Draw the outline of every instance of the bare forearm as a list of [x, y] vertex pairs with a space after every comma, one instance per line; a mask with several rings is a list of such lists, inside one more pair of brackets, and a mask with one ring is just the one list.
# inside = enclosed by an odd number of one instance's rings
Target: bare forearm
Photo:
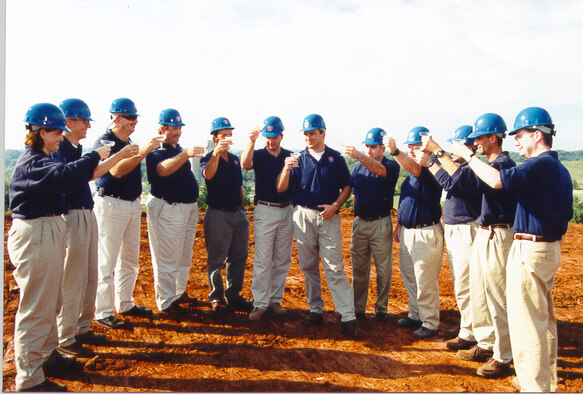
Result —
[[138, 166], [143, 158], [143, 155], [138, 155], [121, 160], [108, 171], [115, 177], [119, 178], [129, 173]]
[[182, 167], [189, 157], [186, 150], [173, 157], [165, 160], [159, 163], [156, 168], [156, 173], [160, 176], [166, 176], [170, 175]]
[[215, 175], [218, 168], [219, 155], [215, 155], [215, 153], [213, 153], [206, 166], [203, 172], [203, 176], [207, 179], [212, 179]]
[[396, 156], [394, 156], [398, 163], [407, 171], [415, 176], [419, 176], [421, 172], [422, 169], [420, 165], [413, 160], [413, 159], [401, 152], [401, 153]]
[[251, 140], [242, 153], [241, 158], [241, 165], [244, 169], [248, 170], [252, 168], [253, 164], [253, 154], [255, 142]]
[[386, 177], [387, 173], [386, 172], [386, 168], [378, 161], [365, 155], [365, 154], [360, 153], [357, 158], [368, 170], [376, 175], [383, 177]]
[[474, 156], [468, 160], [470, 168], [474, 171], [479, 178], [491, 187], [495, 189], [502, 189], [502, 184], [500, 174], [500, 172], [496, 169], [478, 158]]
[[280, 174], [277, 179], [277, 191], [281, 193], [282, 192], [286, 191], [289, 187], [290, 174], [291, 170], [284, 168]]

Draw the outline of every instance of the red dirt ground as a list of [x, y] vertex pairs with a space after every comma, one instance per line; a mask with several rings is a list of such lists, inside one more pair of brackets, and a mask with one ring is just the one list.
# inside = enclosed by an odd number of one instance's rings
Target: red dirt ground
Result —
[[[203, 211], [201, 212], [188, 287], [189, 294], [202, 302], [179, 322], [158, 315], [153, 320], [129, 317], [132, 330], [107, 330], [93, 323], [92, 330], [108, 335], [108, 342], [101, 346], [89, 346], [99, 355], [86, 362], [83, 373], [54, 380], [67, 386], [72, 391], [263, 391], [267, 392], [372, 391], [387, 391], [514, 392], [510, 376], [495, 380], [487, 380], [474, 374], [479, 363], [462, 361], [445, 348], [444, 330], [456, 327], [459, 321], [445, 254], [440, 277], [441, 311], [440, 336], [429, 340], [415, 340], [408, 329], [396, 328], [396, 321], [406, 315], [407, 297], [400, 277], [397, 244], [394, 249], [393, 283], [389, 303], [390, 320], [382, 323], [374, 321], [375, 278], [374, 269], [371, 279], [368, 313], [370, 320], [358, 322], [364, 333], [362, 340], [348, 340], [341, 335], [339, 320], [324, 282], [325, 326], [315, 329], [304, 328], [301, 322], [308, 314], [302, 273], [299, 269], [295, 247], [283, 303], [290, 311], [285, 318], [267, 317], [260, 323], [251, 323], [243, 313], [228, 312], [220, 317], [214, 315], [207, 300], [206, 255], [202, 230]], [[583, 273], [581, 266], [583, 247], [583, 225], [571, 224], [563, 248], [562, 263], [556, 276], [554, 291], [559, 333], [559, 391], [581, 392], [583, 388]], [[13, 268], [5, 252], [4, 294], [3, 391], [13, 391], [15, 378], [13, 341], [14, 319], [18, 301], [18, 292], [12, 274]], [[153, 278], [145, 221], [143, 217], [140, 272], [134, 295], [137, 302], [155, 310]], [[350, 210], [342, 210], [342, 217], [345, 272], [352, 277], [349, 247], [352, 215]], [[252, 213], [248, 210], [251, 223], [250, 248], [243, 295], [250, 298], [254, 242]], [[5, 238], [12, 221], [7, 217], [5, 221]]]

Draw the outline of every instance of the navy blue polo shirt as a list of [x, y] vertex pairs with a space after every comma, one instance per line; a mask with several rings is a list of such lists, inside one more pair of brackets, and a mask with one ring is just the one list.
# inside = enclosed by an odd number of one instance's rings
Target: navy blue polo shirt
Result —
[[[481, 213], [477, 220], [478, 225], [487, 226], [495, 224], [513, 224], [514, 220], [517, 202], [517, 196], [513, 193], [500, 189], [494, 189], [489, 186], [478, 178], [474, 172], [470, 175], [466, 173], [462, 173], [458, 170], [453, 176], [454, 180], [461, 182], [462, 187], [474, 188], [482, 192]], [[499, 170], [515, 167], [515, 162], [508, 156], [508, 152], [504, 151], [499, 154], [494, 161], [490, 162], [489, 165]], [[466, 177], [458, 180], [457, 177]]]
[[291, 151], [282, 148], [277, 158], [265, 148], [253, 151], [253, 168], [255, 172], [256, 183], [255, 188], [255, 203], [259, 200], [276, 203], [285, 203], [291, 201], [291, 190], [289, 189], [281, 193], [277, 193], [276, 181], [284, 166], [285, 158], [290, 157]]
[[[209, 207], [217, 209], [225, 209], [233, 211], [241, 207], [242, 203], [241, 197], [242, 177], [240, 161], [238, 157], [228, 152], [228, 162], [220, 156], [216, 173], [211, 180], [205, 178], [205, 182], [207, 189], [207, 194], [206, 201]], [[200, 160], [201, 171], [202, 173], [211, 157], [212, 151]]]
[[[455, 182], [453, 178], [444, 170], [440, 169], [435, 175], [436, 180], [447, 193], [443, 207], [443, 222], [446, 224], [460, 224], [470, 222], [476, 220], [480, 214], [481, 210], [482, 197], [482, 193], [475, 188], [467, 187], [463, 187], [459, 182]], [[473, 177], [474, 173], [467, 163], [462, 163], [456, 172], [461, 172], [465, 173], [461, 178], [465, 176]]]
[[154, 196], [170, 203], [193, 203], [197, 201], [199, 192], [199, 188], [191, 168], [191, 164], [188, 159], [183, 165], [170, 175], [166, 176], [161, 176], [157, 174], [156, 167], [165, 160], [176, 156], [184, 150], [177, 144], [176, 148], [169, 144], [164, 144], [165, 149], [161, 150], [159, 148], [149, 153], [146, 157], [147, 176], [150, 184], [150, 193]]
[[[134, 169], [127, 174], [119, 178], [115, 177], [108, 172], [95, 180], [96, 188], [104, 188], [104, 195], [112, 196], [118, 198], [129, 201], [133, 201], [140, 196], [142, 191], [141, 174], [141, 167], [139, 163]], [[102, 146], [99, 140], [104, 139], [114, 141], [115, 145], [111, 149], [110, 155], [117, 153], [127, 145], [132, 143], [130, 139], [126, 142], [119, 139], [109, 128], [106, 133], [97, 138], [93, 148], [94, 150]]]
[[398, 222], [405, 227], [410, 228], [420, 225], [430, 225], [439, 222], [441, 215], [441, 209], [440, 200], [442, 191], [441, 187], [426, 167], [422, 167], [421, 174], [417, 177], [410, 173], [407, 176], [401, 186], [401, 192], [398, 211]]
[[300, 153], [299, 160], [299, 166], [292, 168], [290, 176], [290, 185], [293, 188], [294, 204], [300, 205], [314, 209], [319, 205], [330, 205], [335, 202], [343, 188], [351, 185], [350, 173], [344, 159], [340, 153], [326, 146], [323, 154], [319, 162], [305, 149]]
[[[88, 182], [79, 182], [78, 187], [73, 189], [69, 192], [67, 192], [65, 197], [66, 203], [68, 209], [91, 209], [94, 207], [94, 203], [91, 192], [90, 187]], [[76, 148], [66, 137], [59, 143], [59, 150], [50, 154], [50, 156], [56, 160], [66, 164], [78, 160], [82, 154], [82, 145], [79, 144]]]
[[514, 233], [525, 233], [544, 236], [556, 240], [560, 240], [562, 236], [567, 230], [568, 223], [573, 215], [572, 181], [568, 171], [560, 162], [556, 151], [548, 151], [529, 159], [519, 166], [500, 171], [503, 189], [514, 192], [519, 196], [514, 225]]
[[355, 196], [355, 202], [354, 209], [355, 215], [366, 219], [381, 216], [387, 216], [390, 212], [393, 206], [393, 199], [395, 187], [399, 174], [400, 168], [399, 164], [383, 156], [381, 163], [386, 168], [386, 176], [384, 177], [374, 174], [361, 163], [356, 164], [351, 173], [353, 192]]
[[83, 156], [79, 160], [66, 164], [56, 161], [43, 152], [35, 152], [28, 146], [17, 160], [9, 185], [9, 204], [13, 218], [24, 219], [33, 219], [46, 216], [65, 214], [67, 211], [65, 195], [81, 183], [87, 183], [92, 177], [95, 169], [99, 163], [100, 158], [98, 152], [91, 152]]

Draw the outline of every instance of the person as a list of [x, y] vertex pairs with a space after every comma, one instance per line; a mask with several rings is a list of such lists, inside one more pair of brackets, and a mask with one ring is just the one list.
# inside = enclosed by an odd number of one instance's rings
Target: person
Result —
[[395, 161], [389, 160], [384, 156], [385, 148], [382, 141], [386, 133], [383, 129], [377, 127], [368, 131], [363, 142], [366, 146], [366, 154], [360, 152], [350, 145], [345, 146], [345, 155], [359, 161], [353, 169], [351, 174], [355, 217], [352, 224], [352, 231], [350, 248], [353, 273], [352, 284], [354, 295], [355, 312], [357, 319], [367, 318], [365, 313], [369, 288], [371, 261], [374, 255], [376, 273], [377, 295], [375, 305], [375, 317], [377, 321], [387, 321], [387, 310], [392, 278], [393, 252], [393, 233], [391, 211], [393, 207], [393, 199], [396, 183], [399, 175], [400, 167]]
[[[477, 227], [476, 220], [480, 213], [481, 205], [481, 192], [475, 188], [464, 187], [460, 182], [454, 181], [454, 175], [458, 180], [473, 174], [463, 157], [452, 155], [451, 159], [432, 137], [422, 136], [422, 150], [435, 154], [441, 165], [430, 166], [429, 170], [441, 186], [447, 192], [443, 206], [444, 237], [447, 248], [447, 254], [455, 296], [460, 314], [460, 326], [456, 333], [456, 337], [446, 342], [446, 347], [452, 350], [462, 350], [471, 348], [477, 344], [472, 329], [470, 294], [470, 268], [469, 259]], [[468, 137], [473, 131], [473, 127], [469, 125], [463, 125], [456, 129], [452, 138], [447, 142], [460, 141], [475, 152], [474, 139]], [[428, 155], [424, 154], [421, 160], [422, 166], [430, 160]]]
[[[96, 334], [88, 328], [93, 319], [97, 286], [97, 244], [98, 234], [96, 217], [93, 211], [94, 204], [89, 184], [79, 182], [78, 187], [70, 189], [65, 196], [67, 211], [64, 217], [66, 224], [66, 253], [64, 263], [64, 279], [62, 307], [57, 317], [59, 344], [58, 350], [63, 356], [90, 357], [95, 354], [82, 343], [98, 344], [105, 341], [105, 335]], [[64, 163], [70, 163], [80, 159], [83, 149], [80, 140], [85, 139], [92, 120], [90, 110], [85, 102], [76, 98], [70, 98], [62, 101], [59, 105], [66, 118], [66, 125], [70, 132], [65, 133], [57, 151], [50, 153], [51, 158]], [[123, 159], [131, 156], [137, 149], [137, 145], [127, 145], [124, 149], [99, 163], [93, 174], [93, 178], [102, 175]]]
[[[97, 324], [110, 329], [120, 329], [126, 326], [125, 321], [114, 316], [114, 309], [122, 316], [152, 317], [152, 312], [150, 308], [138, 305], [134, 302], [133, 293], [139, 269], [139, 252], [141, 217], [141, 205], [140, 198], [142, 190], [140, 162], [143, 158], [160, 144], [162, 137], [155, 137], [138, 149], [138, 154], [119, 162], [105, 174], [96, 179], [97, 195], [95, 199], [95, 211], [98, 223], [99, 238], [98, 243], [98, 286], [95, 307], [95, 316]], [[134, 102], [127, 98], [118, 98], [112, 102], [110, 109], [113, 126], [97, 139], [94, 146], [98, 147], [109, 141], [113, 142], [112, 152], [117, 153], [126, 146], [133, 144], [130, 137], [135, 130], [138, 114]]]
[[[241, 165], [238, 157], [228, 152], [232, 143], [232, 133], [233, 127], [228, 119], [224, 117], [218, 117], [211, 122], [211, 133], [215, 146], [214, 150], [202, 158], [200, 163], [207, 190], [206, 200], [208, 207], [204, 219], [204, 235], [208, 258], [207, 263], [208, 282], [210, 287], [209, 298], [213, 310], [218, 313], [223, 312], [226, 304], [235, 311], [250, 312], [254, 304], [240, 295], [243, 288], [246, 261], [248, 256], [249, 221], [244, 211]], [[221, 272], [226, 259], [227, 287], [225, 291]]]
[[[469, 361], [487, 361], [475, 371], [480, 376], [488, 378], [498, 378], [509, 372], [512, 355], [508, 331], [508, 325], [506, 297], [506, 267], [508, 254], [512, 241], [512, 228], [517, 202], [514, 192], [493, 189], [473, 175], [460, 181], [465, 188], [480, 190], [482, 194], [481, 213], [477, 220], [478, 227], [471, 252], [470, 261], [470, 289], [472, 328], [477, 344], [468, 350], [458, 350], [457, 357]], [[505, 169], [515, 167], [515, 163], [502, 148], [506, 130], [506, 125], [502, 117], [493, 113], [485, 113], [476, 120], [473, 133], [468, 138], [474, 138], [478, 153], [486, 156], [489, 165], [496, 169]], [[452, 153], [463, 157], [469, 164], [470, 168], [474, 169], [475, 153], [463, 154], [468, 148], [455, 142], [452, 147]], [[460, 145], [464, 147], [464, 152], [459, 149]]]
[[414, 338], [425, 339], [437, 335], [439, 323], [439, 285], [438, 281], [443, 253], [443, 228], [440, 221], [441, 215], [440, 198], [443, 190], [428, 170], [434, 163], [430, 160], [424, 167], [419, 164], [421, 157], [421, 135], [430, 133], [428, 129], [422, 126], [417, 126], [410, 130], [404, 143], [408, 145], [409, 156], [404, 155], [397, 147], [395, 139], [389, 136], [386, 137], [386, 144], [394, 158], [409, 173], [402, 184], [398, 210], [398, 221], [394, 236], [394, 241], [400, 243], [399, 251], [401, 276], [409, 297], [408, 303], [409, 309], [408, 315], [397, 322], [398, 326], [404, 328], [417, 328], [413, 333]]
[[57, 314], [61, 306], [62, 298], [66, 227], [64, 216], [67, 210], [64, 195], [70, 188], [90, 180], [100, 160], [109, 155], [109, 147], [103, 147], [87, 154], [75, 161], [66, 164], [56, 161], [48, 155], [57, 151], [64, 131], [69, 132], [64, 114], [57, 106], [47, 103], [37, 103], [28, 108], [25, 117], [27, 133], [25, 140], [26, 149], [17, 160], [9, 185], [9, 206], [12, 213], [13, 222], [8, 234], [7, 247], [10, 259], [15, 268], [13, 274], [20, 291], [20, 300], [15, 319], [14, 343], [16, 371], [16, 390], [21, 391], [66, 391], [66, 387], [46, 379], [45, 376], [52, 376], [65, 370], [79, 370], [82, 365], [76, 361], [64, 358], [55, 351], [58, 345]]
[[322, 300], [319, 261], [320, 252], [326, 280], [336, 309], [340, 314], [342, 331], [345, 335], [355, 338], [361, 336], [355, 319], [353, 290], [345, 273], [342, 255], [342, 245], [341, 222], [338, 211], [348, 198], [351, 191], [351, 183], [349, 170], [341, 154], [325, 145], [326, 126], [322, 117], [317, 114], [311, 114], [305, 117], [302, 130], [307, 146], [298, 157], [290, 157], [286, 158], [284, 167], [277, 181], [278, 192], [284, 192], [291, 187], [295, 206], [293, 214], [294, 232], [296, 239], [300, 268], [305, 276], [307, 300], [310, 310], [309, 318], [303, 323], [308, 327], [322, 325], [324, 301]]
[[508, 310], [508, 321], [514, 366], [518, 380], [513, 382], [523, 391], [532, 392], [536, 391], [549, 392], [557, 391], [557, 330], [552, 293], [554, 277], [560, 263], [560, 243], [567, 230], [568, 224], [573, 215], [572, 182], [568, 170], [559, 162], [557, 153], [551, 150], [555, 128], [549, 113], [542, 107], [528, 107], [519, 112], [510, 135], [514, 135], [520, 155], [526, 158], [525, 162], [516, 167], [500, 169], [493, 168], [471, 156], [465, 148], [458, 146], [458, 154], [464, 156], [477, 175], [492, 188], [517, 194], [518, 201], [513, 228], [513, 241], [508, 257], [506, 276], [506, 290]]
[[[289, 190], [282, 193], [277, 192], [276, 181], [277, 177], [283, 168], [285, 159], [290, 156], [292, 152], [281, 147], [283, 136], [284, 127], [280, 118], [276, 116], [270, 116], [264, 120], [263, 128], [256, 127], [249, 134], [249, 142], [241, 157], [242, 167], [248, 170], [253, 168], [255, 172], [256, 186], [254, 220], [255, 248], [253, 266], [252, 291], [254, 302], [252, 312], [248, 315], [251, 321], [259, 321], [267, 310], [277, 315], [285, 315], [288, 311], [281, 305], [287, 276], [291, 263], [291, 256], [293, 240], [293, 226], [292, 217], [291, 194]], [[255, 143], [260, 133], [266, 140], [265, 148], [254, 150]]]
[[199, 213], [197, 203], [199, 187], [191, 168], [189, 158], [202, 156], [205, 148], [198, 146], [183, 149], [179, 144], [184, 124], [181, 115], [176, 109], [168, 108], [160, 112], [158, 134], [164, 137], [163, 146], [152, 151], [146, 157], [147, 175], [150, 186], [150, 194], [147, 201], [147, 224], [154, 276], [154, 284], [157, 308], [167, 314], [179, 314], [185, 311], [181, 304], [195, 304], [195, 300], [187, 295], [186, 288], [191, 266], [195, 236]]

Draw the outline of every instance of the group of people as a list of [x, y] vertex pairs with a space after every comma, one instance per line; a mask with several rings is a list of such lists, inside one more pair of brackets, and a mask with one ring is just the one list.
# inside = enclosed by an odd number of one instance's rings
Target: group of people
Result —
[[[267, 313], [286, 315], [282, 300], [295, 236], [310, 312], [303, 324], [308, 327], [324, 325], [320, 262], [345, 335], [356, 339], [362, 335], [356, 320], [365, 318], [373, 256], [377, 275], [376, 320], [386, 322], [393, 263], [393, 241], [398, 242], [402, 278], [409, 297], [409, 315], [397, 322], [398, 326], [415, 329], [413, 336], [421, 340], [437, 335], [439, 322], [439, 276], [445, 239], [456, 298], [461, 315], [459, 334], [446, 344], [464, 360], [487, 361], [476, 373], [489, 378], [506, 374], [513, 359], [520, 387], [525, 391], [556, 390], [556, 325], [552, 296], [553, 278], [560, 261], [560, 243], [572, 214], [572, 184], [568, 173], [551, 150], [555, 128], [548, 113], [540, 107], [527, 108], [518, 115], [512, 133], [526, 162], [518, 167], [501, 148], [507, 126], [497, 114], [484, 114], [471, 126], [462, 126], [453, 133], [451, 157], [431, 138], [426, 127], [414, 127], [407, 136], [408, 156], [399, 151], [395, 140], [379, 127], [365, 133], [365, 154], [348, 144], [341, 153], [325, 145], [326, 125], [320, 114], [307, 115], [301, 127], [307, 147], [298, 154], [282, 147], [284, 125], [279, 117], [271, 116], [249, 133], [249, 141], [240, 158], [230, 152], [233, 128], [227, 117], [214, 118], [210, 129], [215, 149], [205, 154], [205, 146], [181, 147], [179, 141], [184, 124], [179, 112], [171, 107], [160, 112], [158, 134], [141, 147], [130, 140], [139, 116], [133, 100], [120, 97], [110, 105], [111, 124], [84, 156], [80, 144], [92, 122], [89, 106], [80, 99], [66, 99], [58, 106], [46, 103], [32, 105], [26, 113], [26, 150], [17, 161], [10, 184], [10, 207], [14, 220], [8, 236], [8, 250], [21, 293], [15, 326], [16, 389], [23, 391], [63, 391], [67, 388], [44, 378], [60, 368], [77, 368], [75, 357], [92, 357], [92, 350], [82, 345], [103, 343], [107, 337], [89, 330], [92, 321], [108, 329], [124, 328], [127, 322], [114, 315], [152, 318], [153, 310], [135, 303], [133, 293], [139, 269], [141, 162], [145, 157], [150, 193], [146, 202], [148, 234], [152, 259], [156, 305], [161, 313], [176, 319], [197, 301], [186, 292], [199, 213], [196, 202], [200, 191], [188, 159], [199, 156], [207, 191], [204, 225], [210, 305], [218, 314], [228, 309], [247, 313], [250, 321], [260, 321]], [[249, 245], [249, 221], [245, 213], [241, 169], [254, 169], [256, 178], [254, 222], [255, 246], [252, 283], [253, 302], [241, 296]], [[351, 245], [352, 284], [344, 271], [339, 210], [352, 194], [354, 202]], [[400, 166], [409, 173], [401, 187], [397, 227], [393, 232], [391, 212]], [[351, 174], [343, 155], [359, 160]], [[265, 137], [265, 148], [254, 149], [259, 135]], [[447, 192], [442, 214], [440, 201], [442, 190]], [[95, 179], [96, 192], [93, 197], [88, 182]], [[385, 158], [387, 148], [396, 161]], [[488, 164], [475, 155], [486, 155]], [[226, 285], [221, 272], [226, 266]]]

